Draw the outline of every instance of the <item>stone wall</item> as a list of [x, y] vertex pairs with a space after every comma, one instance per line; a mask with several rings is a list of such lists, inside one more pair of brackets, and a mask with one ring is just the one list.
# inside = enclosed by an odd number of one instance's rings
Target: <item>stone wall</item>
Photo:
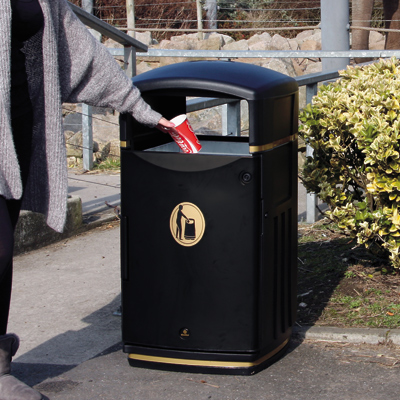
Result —
[[[190, 34], [173, 37], [169, 40], [164, 40], [156, 44], [150, 44], [150, 39], [148, 35], [146, 44], [151, 48], [186, 50], [297, 50], [317, 50], [321, 49], [321, 31], [318, 29], [300, 32], [295, 39], [288, 39], [278, 34], [272, 36], [267, 32], [253, 35], [250, 39], [235, 41], [230, 36], [214, 33], [200, 41], [197, 34]], [[256, 59], [237, 59], [237, 61], [250, 63], [264, 67], [273, 69], [291, 76], [296, 76], [316, 72], [321, 70], [321, 64], [319, 60], [301, 59], [274, 59], [270, 58]], [[141, 58], [139, 52], [137, 56], [138, 61], [137, 70], [138, 74], [157, 67], [164, 65], [188, 60], [180, 58], [156, 57], [151, 59], [147, 58]]]

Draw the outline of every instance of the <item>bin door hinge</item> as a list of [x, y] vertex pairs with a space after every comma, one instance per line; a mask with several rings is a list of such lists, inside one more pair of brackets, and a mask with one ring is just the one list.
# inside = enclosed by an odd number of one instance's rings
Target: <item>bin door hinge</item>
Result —
[[264, 236], [265, 232], [266, 218], [268, 217], [268, 213], [265, 208], [265, 204], [264, 199], [261, 199], [261, 236]]
[[121, 252], [121, 279], [124, 280], [128, 280], [129, 278], [129, 249], [128, 242], [129, 244], [128, 225], [128, 218], [125, 216], [121, 216]]

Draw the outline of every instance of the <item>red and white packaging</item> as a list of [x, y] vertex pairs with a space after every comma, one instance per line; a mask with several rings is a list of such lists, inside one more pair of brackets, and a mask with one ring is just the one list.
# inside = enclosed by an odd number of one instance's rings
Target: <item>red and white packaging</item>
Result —
[[169, 121], [175, 124], [175, 127], [171, 128], [163, 128], [168, 132], [184, 153], [196, 153], [200, 151], [202, 147], [187, 119], [186, 115], [182, 114], [183, 115], [179, 115]]

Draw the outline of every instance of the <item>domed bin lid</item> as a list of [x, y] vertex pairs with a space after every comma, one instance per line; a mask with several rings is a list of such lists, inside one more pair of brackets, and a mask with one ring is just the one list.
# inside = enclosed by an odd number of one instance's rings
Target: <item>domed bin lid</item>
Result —
[[142, 92], [177, 89], [181, 94], [187, 93], [188, 96], [193, 96], [200, 92], [202, 96], [222, 97], [217, 94], [222, 94], [246, 100], [255, 100], [291, 94], [298, 90], [297, 82], [293, 78], [273, 70], [250, 64], [228, 61], [191, 61], [164, 66], [144, 73], [133, 78], [134, 83]]
[[134, 85], [138, 87], [146, 101], [167, 118], [171, 118], [170, 111], [171, 105], [165, 106], [165, 109], [158, 109], [159, 102], [154, 103], [151, 99], [159, 96], [176, 97], [202, 97], [235, 98], [239, 100], [247, 100], [249, 105], [249, 144], [256, 151], [262, 151], [269, 148], [269, 144], [281, 142], [297, 133], [298, 95], [298, 84], [293, 78], [273, 70], [250, 64], [240, 62], [224, 61], [190, 61], [165, 66], [143, 73], [133, 78]]

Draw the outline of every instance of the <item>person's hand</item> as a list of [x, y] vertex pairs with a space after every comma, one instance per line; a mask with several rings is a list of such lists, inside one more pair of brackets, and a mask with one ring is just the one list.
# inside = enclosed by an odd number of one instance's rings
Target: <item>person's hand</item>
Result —
[[156, 127], [162, 130], [168, 130], [166, 129], [175, 127], [175, 124], [162, 117], [158, 123]]

